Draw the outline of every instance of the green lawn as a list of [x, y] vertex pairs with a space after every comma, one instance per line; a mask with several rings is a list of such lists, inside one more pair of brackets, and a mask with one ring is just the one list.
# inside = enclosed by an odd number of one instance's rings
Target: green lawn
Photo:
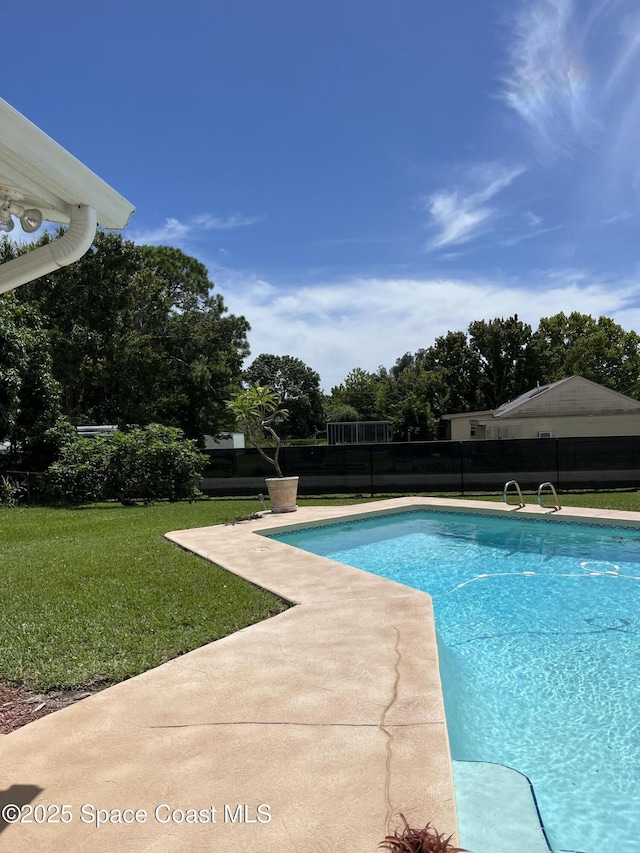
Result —
[[[206, 561], [184, 551], [162, 537], [167, 531], [228, 522], [260, 510], [257, 500], [214, 500], [126, 508], [114, 503], [72, 509], [26, 508], [0, 510], [0, 540], [2, 575], [0, 590], [0, 680], [41, 690], [77, 686], [93, 680], [115, 683], [144, 671], [174, 657], [286, 609], [287, 603]], [[345, 499], [325, 503], [348, 503]]]
[[[230, 522], [261, 510], [256, 499], [215, 500], [125, 508], [115, 503], [69, 509], [25, 508], [0, 510], [0, 538], [2, 578], [0, 589], [0, 680], [44, 691], [54, 687], [74, 687], [93, 681], [115, 683], [284, 610], [287, 603], [163, 539], [163, 533], [173, 530]], [[640, 493], [634, 492], [561, 495], [562, 504], [640, 511]], [[330, 498], [298, 501], [302, 505], [362, 503], [367, 499]], [[478, 500], [501, 500], [501, 495], [477, 496]], [[527, 495], [527, 503], [535, 503], [535, 496]]]
[[[559, 493], [560, 505], [568, 507], [575, 506], [602, 509], [640, 511], [640, 491], [619, 491], [603, 492]], [[464, 496], [465, 499], [492, 501], [503, 501], [502, 492], [500, 494], [486, 495], [473, 494]], [[526, 504], [537, 505], [537, 494], [524, 492], [524, 499]], [[545, 506], [552, 506], [552, 496], [549, 490], [545, 490], [543, 494], [543, 502]], [[510, 496], [511, 501], [515, 501], [515, 492], [511, 491]], [[455, 497], [451, 494], [445, 495], [441, 497]]]

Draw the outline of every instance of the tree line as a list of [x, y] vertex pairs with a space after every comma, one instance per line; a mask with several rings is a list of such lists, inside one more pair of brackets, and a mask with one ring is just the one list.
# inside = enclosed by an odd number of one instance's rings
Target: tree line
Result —
[[[282, 429], [284, 440], [306, 440], [324, 436], [326, 421], [389, 420], [395, 440], [429, 440], [438, 436], [438, 419], [445, 413], [492, 409], [539, 384], [578, 374], [635, 398], [640, 395], [640, 337], [609, 319], [574, 312], [543, 318], [535, 330], [516, 316], [475, 321], [464, 331], [449, 331], [427, 348], [399, 356], [394, 365], [371, 372], [355, 366], [329, 394], [322, 394], [319, 374], [296, 357], [260, 353], [247, 368], [249, 323], [244, 317], [230, 314], [201, 262], [172, 247], [138, 246], [116, 234], [99, 232], [90, 251], [79, 261], [0, 297], [0, 435], [5, 463], [40, 471], [53, 461], [72, 424], [115, 424], [125, 429], [157, 423], [180, 430], [185, 437], [201, 442], [205, 434], [220, 434], [234, 429], [226, 403], [241, 386], [256, 383], [273, 387], [290, 414]], [[0, 263], [30, 249], [5, 237], [0, 240]], [[37, 245], [54, 238], [45, 233]]]
[[389, 420], [396, 440], [427, 440], [437, 437], [437, 422], [441, 415], [471, 411], [492, 410], [533, 388], [576, 374], [635, 398], [640, 398], [640, 336], [634, 331], [627, 331], [608, 317], [597, 318], [576, 311], [567, 315], [562, 312], [542, 319], [535, 330], [516, 316], [471, 322], [466, 331], [451, 331], [437, 338], [430, 347], [402, 355], [389, 370], [382, 366], [374, 373], [357, 368], [349, 373], [344, 382], [332, 389], [327, 408], [332, 420]]

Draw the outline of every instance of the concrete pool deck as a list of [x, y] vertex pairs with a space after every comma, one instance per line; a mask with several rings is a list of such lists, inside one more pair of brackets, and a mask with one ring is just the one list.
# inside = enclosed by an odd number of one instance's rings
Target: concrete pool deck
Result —
[[440, 832], [456, 834], [456, 812], [430, 596], [424, 593], [256, 535], [256, 531], [297, 526], [418, 507], [510, 512], [640, 526], [640, 514], [572, 509], [556, 513], [533, 505], [521, 511], [503, 504], [422, 498], [402, 498], [354, 506], [301, 508], [295, 514], [271, 515], [235, 524], [169, 533], [169, 540], [297, 604], [272, 618], [196, 650], [0, 738], [0, 802], [24, 805], [21, 815], [32, 823], [0, 824], [0, 852], [48, 851], [183, 853], [230, 850], [272, 853], [374, 853], [386, 833], [399, 825], [401, 811], [414, 826], [431, 821]]

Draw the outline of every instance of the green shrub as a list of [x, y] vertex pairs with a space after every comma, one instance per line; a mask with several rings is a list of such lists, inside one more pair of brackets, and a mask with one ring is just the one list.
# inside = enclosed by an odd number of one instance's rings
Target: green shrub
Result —
[[11, 508], [16, 506], [24, 496], [25, 489], [23, 485], [14, 479], [3, 475], [0, 478], [0, 507], [5, 508]]
[[195, 442], [184, 439], [181, 429], [153, 424], [147, 427], [126, 433], [114, 433], [111, 438], [112, 448], [108, 489], [110, 497], [116, 498], [126, 506], [140, 500], [149, 503], [156, 499], [165, 498], [171, 501], [182, 500], [192, 500], [199, 496], [197, 484], [202, 475], [206, 458], [197, 451]]
[[142, 500], [146, 505], [157, 499], [192, 500], [199, 496], [197, 485], [204, 469], [205, 457], [197, 451], [195, 442], [184, 439], [182, 431], [176, 428], [153, 424], [130, 432], [117, 432], [105, 437], [78, 438], [62, 447], [59, 460], [49, 467], [49, 483], [54, 496], [65, 502], [75, 502], [116, 499], [126, 506]]
[[112, 452], [110, 437], [102, 437], [82, 438], [78, 436], [61, 447], [58, 460], [49, 467], [47, 478], [52, 495], [63, 502], [77, 503], [87, 501], [96, 501], [105, 499]]

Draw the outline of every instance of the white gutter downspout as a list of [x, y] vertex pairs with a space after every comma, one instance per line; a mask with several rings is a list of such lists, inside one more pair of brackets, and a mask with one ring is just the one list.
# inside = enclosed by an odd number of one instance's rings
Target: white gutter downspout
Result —
[[0, 264], [0, 294], [16, 288], [21, 285], [68, 265], [82, 257], [92, 245], [97, 230], [97, 214], [95, 209], [87, 205], [71, 205], [70, 210], [70, 224], [64, 234], [49, 243], [27, 252], [23, 255]]

